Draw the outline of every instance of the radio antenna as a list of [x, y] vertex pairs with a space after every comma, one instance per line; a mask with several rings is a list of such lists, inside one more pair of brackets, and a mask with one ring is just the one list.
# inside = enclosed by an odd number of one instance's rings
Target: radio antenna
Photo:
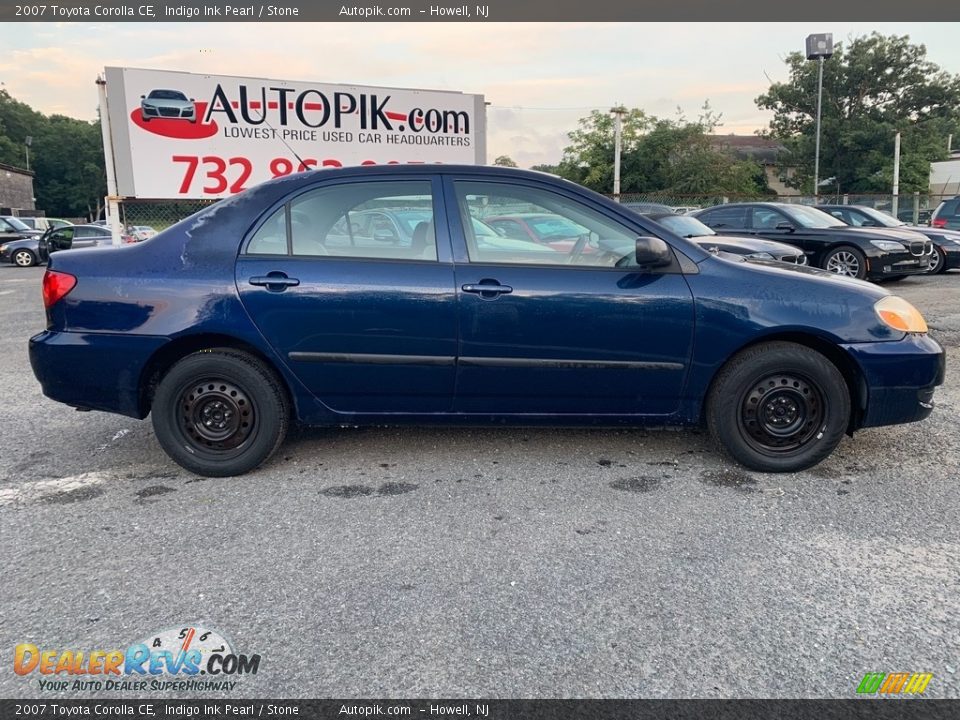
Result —
[[295, 157], [303, 168], [307, 170], [307, 166], [303, 160], [295, 150], [291, 147], [277, 130], [272, 125], [267, 119], [267, 108], [264, 107], [262, 115], [263, 122], [273, 131], [275, 138], [276, 136]]

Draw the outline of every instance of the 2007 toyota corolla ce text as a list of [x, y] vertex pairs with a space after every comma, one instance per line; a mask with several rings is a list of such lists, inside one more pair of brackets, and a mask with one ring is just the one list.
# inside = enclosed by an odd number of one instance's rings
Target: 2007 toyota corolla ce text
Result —
[[[46, 396], [72, 406], [152, 419], [158, 440], [173, 460], [194, 473], [222, 477], [246, 472], [266, 461], [282, 442], [289, 424], [340, 425], [399, 423], [706, 424], [723, 451], [750, 469], [797, 472], [827, 457], [845, 434], [866, 427], [912, 422], [927, 417], [944, 374], [945, 357], [916, 308], [879, 287], [809, 268], [711, 253], [601, 196], [550, 175], [502, 168], [447, 166], [384, 166], [309, 172], [277, 179], [217, 203], [137, 245], [109, 249], [64, 251], [53, 256], [42, 285], [49, 327], [30, 340], [30, 360]], [[484, 219], [515, 213], [553, 215], [584, 232], [555, 246], [504, 237], [485, 229]], [[372, 210], [414, 219], [409, 233], [376, 224]]]

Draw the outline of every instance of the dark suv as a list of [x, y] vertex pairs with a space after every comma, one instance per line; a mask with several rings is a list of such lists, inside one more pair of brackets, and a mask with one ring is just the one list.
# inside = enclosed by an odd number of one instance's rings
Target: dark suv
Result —
[[951, 199], [943, 201], [935, 210], [931, 217], [931, 226], [936, 228], [960, 230], [960, 195]]

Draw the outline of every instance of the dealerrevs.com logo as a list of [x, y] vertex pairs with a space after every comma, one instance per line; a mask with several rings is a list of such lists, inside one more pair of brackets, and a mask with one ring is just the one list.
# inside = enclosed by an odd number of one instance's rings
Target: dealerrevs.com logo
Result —
[[933, 677], [933, 673], [910, 673], [906, 672], [892, 673], [875, 672], [877, 673], [866, 673], [857, 688], [857, 694], [862, 695], [894, 696], [899, 695], [910, 696], [923, 694]]
[[237, 686], [239, 676], [258, 674], [261, 658], [259, 654], [238, 654], [219, 631], [196, 625], [186, 625], [152, 634], [122, 650], [86, 650], [49, 648], [30, 643], [17, 644], [14, 655], [14, 672], [21, 676], [35, 678], [41, 691], [184, 691], [231, 691]]

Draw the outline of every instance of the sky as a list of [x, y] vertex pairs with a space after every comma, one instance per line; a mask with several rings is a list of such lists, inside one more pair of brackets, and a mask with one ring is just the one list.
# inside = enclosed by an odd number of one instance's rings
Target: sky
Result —
[[695, 119], [705, 100], [722, 115], [720, 133], [750, 134], [767, 127], [771, 114], [757, 109], [754, 100], [774, 82], [788, 79], [784, 57], [802, 49], [808, 33], [832, 32], [836, 42], [871, 33], [905, 35], [927, 47], [929, 59], [951, 73], [960, 73], [960, 46], [957, 23], [823, 23], [291, 23], [185, 23], [51, 23], [8, 26], [0, 61], [0, 83], [13, 97], [43, 112], [94, 120], [97, 102], [95, 79], [106, 65], [299, 81], [439, 89], [484, 94], [488, 103], [488, 162], [501, 155], [510, 155], [521, 167], [559, 162], [568, 134], [589, 111], [623, 105], [660, 117], [675, 117], [678, 106], [688, 118]]

